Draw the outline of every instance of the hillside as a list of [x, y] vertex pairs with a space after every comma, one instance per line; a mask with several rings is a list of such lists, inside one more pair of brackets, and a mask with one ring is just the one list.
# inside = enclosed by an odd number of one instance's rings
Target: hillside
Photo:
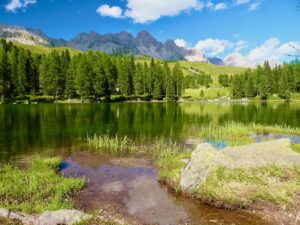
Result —
[[30, 50], [32, 53], [41, 54], [46, 54], [50, 53], [50, 52], [55, 50], [60, 52], [66, 50], [68, 50], [69, 51], [71, 56], [81, 53], [81, 51], [72, 48], [62, 47], [55, 47], [53, 48], [41, 46], [33, 45], [24, 44], [15, 42], [14, 44], [17, 46], [22, 47], [22, 48]]
[[[186, 75], [190, 75], [194, 74], [198, 72], [203, 72], [212, 76], [214, 83], [217, 83], [218, 77], [221, 74], [235, 75], [240, 74], [246, 70], [247, 68], [231, 66], [220, 65], [216, 65], [206, 62], [192, 62], [180, 60], [181, 61], [167, 61], [171, 68], [176, 64], [174, 63], [179, 62], [183, 70], [185, 76]], [[138, 61], [144, 63], [142, 62], [146, 62], [150, 63], [151, 58], [149, 57], [140, 57]], [[163, 63], [167, 60], [160, 60], [162, 64]], [[159, 62], [159, 59], [155, 60]]]

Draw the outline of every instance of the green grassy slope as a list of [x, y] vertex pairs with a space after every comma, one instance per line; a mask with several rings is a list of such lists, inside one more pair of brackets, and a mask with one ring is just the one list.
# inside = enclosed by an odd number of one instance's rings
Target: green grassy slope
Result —
[[[197, 62], [179, 61], [179, 62], [183, 69], [184, 75], [191, 75], [197, 71], [200, 71], [211, 75], [214, 82], [215, 83], [219, 83], [217, 82], [218, 78], [218, 75], [223, 74], [233, 75], [240, 74], [246, 70], [247, 68], [231, 66], [221, 66], [203, 62]], [[145, 62], [149, 63], [151, 59], [150, 57], [143, 56], [138, 59], [138, 61], [142, 63]], [[169, 65], [171, 68], [175, 65], [176, 61], [167, 61]], [[158, 60], [162, 62], [163, 64], [164, 60]]]
[[62, 47], [49, 48], [49, 47], [29, 45], [20, 43], [14, 42], [14, 45], [22, 47], [29, 50], [33, 53], [44, 54], [48, 54], [52, 51], [57, 50], [55, 51], [60, 51], [69, 50], [71, 56], [81, 53], [81, 51], [74, 49], [70, 48]]

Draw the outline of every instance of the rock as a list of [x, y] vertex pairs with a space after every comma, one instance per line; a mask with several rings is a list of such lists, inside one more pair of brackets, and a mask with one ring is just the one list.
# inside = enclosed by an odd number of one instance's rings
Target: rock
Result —
[[35, 224], [36, 225], [60, 225], [58, 224], [71, 225], [77, 223], [83, 220], [87, 220], [92, 218], [92, 216], [80, 211], [76, 210], [60, 210], [56, 211], [47, 211], [42, 214], [37, 220]]
[[288, 138], [285, 138], [272, 141], [256, 143], [243, 146], [233, 147], [228, 147], [223, 149], [222, 153], [223, 157], [221, 157], [216, 160], [216, 164], [232, 169], [238, 168], [242, 168], [261, 167], [271, 165], [300, 165], [300, 154], [293, 151], [291, 147], [291, 142]]
[[197, 149], [193, 152], [190, 160], [188, 164], [183, 170], [181, 175], [180, 184], [184, 192], [185, 192], [191, 189], [195, 189], [199, 187], [201, 183], [205, 181], [207, 177], [214, 160], [217, 155], [217, 150], [213, 148], [213, 146], [207, 143], [197, 145]]
[[272, 141], [251, 144], [243, 146], [233, 147], [228, 147], [222, 150], [215, 150], [209, 143], [198, 145], [196, 149], [192, 154], [190, 161], [182, 171], [180, 179], [180, 184], [182, 189], [186, 194], [193, 190], [197, 189], [205, 182], [207, 177], [212, 169], [218, 166], [222, 166], [230, 169], [262, 167], [270, 165], [275, 165], [280, 166], [285, 165], [289, 165], [293, 166], [300, 165], [300, 154], [293, 151], [291, 147], [291, 143], [289, 139], [285, 138]]
[[0, 217], [8, 218], [9, 216], [9, 212], [10, 214], [9, 210], [1, 208], [0, 209]]
[[27, 225], [31, 225], [36, 223], [36, 220], [37, 218], [33, 216], [22, 214], [12, 212], [9, 214], [9, 218], [15, 220], [21, 221], [23, 224]]

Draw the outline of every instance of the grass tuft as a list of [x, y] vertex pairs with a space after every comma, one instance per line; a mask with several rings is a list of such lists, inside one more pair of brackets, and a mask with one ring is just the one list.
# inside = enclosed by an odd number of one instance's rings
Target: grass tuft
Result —
[[257, 168], [241, 169], [230, 169], [218, 166], [210, 174], [207, 179], [195, 193], [196, 197], [204, 201], [217, 206], [231, 209], [242, 208], [248, 208], [257, 202], [264, 201], [275, 205], [293, 207], [295, 196], [300, 194], [300, 183], [299, 185], [300, 174], [299, 167], [287, 167], [270, 166]]
[[58, 171], [61, 160], [59, 157], [44, 159], [37, 157], [33, 161], [29, 168], [25, 170], [20, 169], [10, 165], [7, 165], [0, 168], [0, 207], [22, 212], [27, 213], [40, 213], [46, 210], [56, 210], [66, 208], [72, 208], [73, 204], [72, 199], [72, 195], [76, 192], [82, 189], [85, 184], [84, 179], [72, 178], [66, 178], [59, 174]]

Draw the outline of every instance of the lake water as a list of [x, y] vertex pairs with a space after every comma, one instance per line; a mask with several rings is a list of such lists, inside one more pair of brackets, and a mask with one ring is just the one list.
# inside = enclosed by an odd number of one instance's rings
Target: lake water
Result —
[[132, 138], [143, 140], [150, 140], [156, 137], [163, 137], [170, 138], [174, 140], [182, 141], [197, 138], [197, 130], [203, 125], [211, 123], [216, 124], [222, 124], [228, 121], [238, 121], [246, 123], [253, 122], [271, 125], [277, 124], [284, 125], [288, 125], [292, 127], [300, 127], [300, 103], [282, 104], [278, 103], [262, 104], [250, 104], [246, 105], [236, 104], [207, 104], [185, 103], [179, 104], [149, 103], [116, 103], [112, 104], [75, 104], [71, 105], [63, 104], [17, 105], [0, 105], [0, 159], [5, 161], [11, 158], [26, 154], [40, 153], [48, 149], [64, 149], [74, 146], [82, 140], [86, 139], [87, 135], [100, 134], [117, 134], [121, 136], [127, 135]]
[[86, 188], [76, 199], [76, 205], [83, 209], [112, 208], [117, 211], [133, 217], [147, 224], [151, 223], [164, 225], [189, 223], [190, 224], [246, 224], [268, 224], [256, 216], [247, 214], [214, 209], [198, 202], [181, 196], [176, 196], [169, 192], [165, 186], [159, 184], [156, 180], [157, 171], [152, 161], [147, 159], [122, 158], [106, 157], [90, 153], [86, 145], [86, 136], [96, 134], [107, 134], [125, 136], [141, 141], [147, 141], [162, 137], [183, 143], [192, 144], [197, 143], [197, 133], [202, 125], [215, 124], [223, 124], [229, 121], [248, 123], [252, 122], [269, 125], [287, 125], [293, 127], [300, 127], [300, 103], [287, 103], [249, 104], [245, 105], [237, 104], [208, 104], [186, 103], [173, 104], [161, 103], [115, 103], [111, 104], [73, 104], [7, 105], [0, 105], [0, 163], [27, 161], [33, 154], [50, 155], [61, 155], [65, 160], [62, 166], [62, 172], [67, 176], [83, 176], [88, 178], [89, 182]]

